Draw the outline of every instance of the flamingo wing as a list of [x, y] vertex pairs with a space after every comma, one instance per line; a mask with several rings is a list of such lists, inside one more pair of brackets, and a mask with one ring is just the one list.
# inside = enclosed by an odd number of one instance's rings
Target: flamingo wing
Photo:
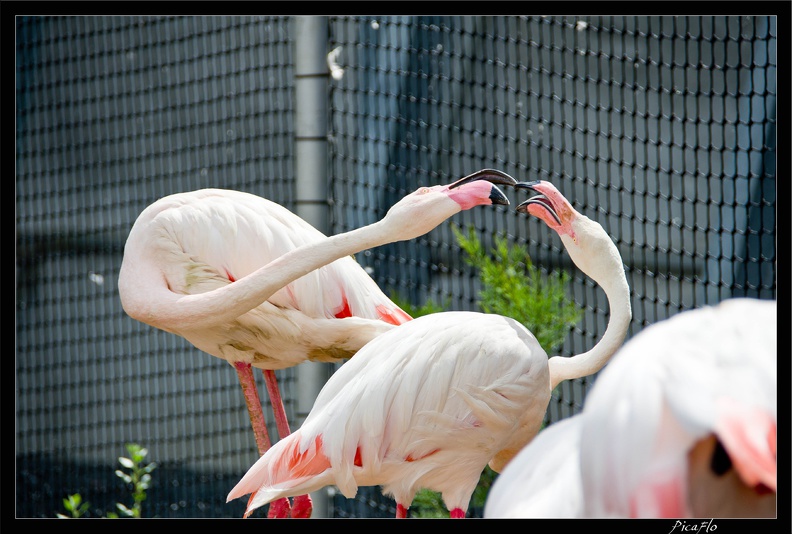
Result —
[[[161, 264], [168, 285], [175, 293], [196, 294], [215, 288], [211, 280], [218, 277], [228, 283], [249, 275], [263, 266], [293, 250], [326, 239], [324, 234], [284, 207], [260, 197], [239, 191], [204, 189], [165, 197], [145, 210], [140, 219], [146, 231], [160, 238], [146, 241], [147, 254]], [[380, 319], [381, 309], [398, 316], [398, 307], [385, 296], [373, 280], [351, 256], [346, 256], [293, 281], [277, 291], [268, 299], [273, 305], [299, 310], [308, 316], [329, 318], [353, 316]]]
[[535, 340], [520, 324], [505, 318], [469, 312], [449, 312], [418, 318], [375, 338], [334, 374], [319, 393], [312, 409], [299, 431], [275, 445], [251, 469], [229, 495], [230, 500], [262, 487], [266, 492], [256, 493], [249, 506], [260, 506], [277, 497], [296, 491], [311, 491], [333, 482], [347, 498], [355, 495], [358, 485], [380, 485], [407, 507], [418, 488], [427, 487], [442, 491], [448, 507], [465, 509], [482, 470], [492, 456], [525, 432], [526, 420], [534, 421], [536, 411], [543, 413], [549, 393], [546, 353], [527, 350], [526, 341]]

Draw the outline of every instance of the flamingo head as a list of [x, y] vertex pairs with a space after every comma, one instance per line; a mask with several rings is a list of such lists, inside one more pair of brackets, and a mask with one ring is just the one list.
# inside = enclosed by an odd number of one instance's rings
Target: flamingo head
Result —
[[547, 225], [561, 236], [568, 235], [576, 244], [578, 240], [572, 222], [579, 217], [579, 213], [574, 209], [570, 203], [558, 190], [552, 183], [541, 180], [536, 181], [522, 182], [515, 184], [514, 188], [526, 188], [537, 194], [517, 206], [516, 211], [525, 213], [535, 216], [544, 221]]
[[509, 205], [509, 201], [497, 185], [516, 186], [516, 180], [504, 172], [492, 169], [483, 169], [458, 180], [447, 186], [435, 186], [436, 190], [447, 195], [459, 205], [462, 211], [480, 205]]
[[621, 254], [611, 237], [600, 224], [575, 210], [569, 201], [549, 182], [540, 180], [528, 182], [518, 182], [514, 188], [526, 188], [538, 194], [519, 204], [515, 210], [538, 217], [558, 234], [566, 250], [576, 267], [600, 285], [608, 293], [619, 299], [622, 319], [631, 320], [631, 310], [628, 286]]
[[455, 214], [479, 205], [509, 205], [508, 199], [498, 186], [502, 185], [513, 186], [518, 182], [506, 173], [491, 169], [483, 169], [447, 185], [439, 185], [422, 187], [406, 196], [392, 206], [383, 220], [398, 234], [398, 239], [403, 240], [411, 239], [425, 234]]

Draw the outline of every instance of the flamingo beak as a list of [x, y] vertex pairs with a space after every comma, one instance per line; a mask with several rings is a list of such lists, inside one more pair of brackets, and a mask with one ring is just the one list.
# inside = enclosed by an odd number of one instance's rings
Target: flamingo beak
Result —
[[515, 187], [518, 182], [513, 178], [507, 174], [501, 171], [493, 169], [482, 169], [467, 176], [449, 185], [449, 189], [453, 189], [468, 183], [480, 180], [484, 180], [493, 184], [490, 195], [490, 199], [493, 205], [497, 204], [504, 205], [509, 205], [509, 201], [503, 192], [496, 185], [510, 186]]
[[550, 198], [543, 194], [538, 187], [543, 182], [540, 180], [534, 180], [536, 181], [519, 182], [514, 185], [515, 188], [524, 188], [538, 194], [523, 202], [516, 207], [516, 211], [528, 214], [529, 213], [528, 208], [531, 205], [539, 205], [549, 213], [559, 226], [562, 224], [560, 217], [556, 208]]

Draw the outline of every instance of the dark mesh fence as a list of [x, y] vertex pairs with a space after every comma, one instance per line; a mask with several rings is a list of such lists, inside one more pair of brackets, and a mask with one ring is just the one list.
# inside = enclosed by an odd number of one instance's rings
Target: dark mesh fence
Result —
[[[293, 19], [283, 17], [118, 17], [18, 17], [16, 24], [16, 517], [55, 517], [67, 495], [78, 492], [93, 505], [87, 515], [98, 518], [130, 498], [114, 471], [128, 441], [143, 444], [158, 467], [143, 510], [146, 517], [241, 517], [245, 499], [224, 503], [226, 494], [258, 456], [234, 369], [177, 337], [129, 319], [120, 306], [116, 282], [126, 236], [139, 212], [154, 200], [171, 193], [211, 186], [253, 192], [294, 209], [294, 42]], [[326, 42], [336, 76], [328, 78], [330, 234], [378, 221], [395, 201], [419, 186], [446, 183], [483, 167], [498, 168], [521, 180], [544, 179], [553, 182], [580, 212], [602, 223], [620, 248], [632, 293], [633, 319], [630, 334], [679, 312], [737, 296], [776, 298], [776, 16], [604, 17], [514, 17], [394, 16], [390, 17], [329, 17]], [[585, 313], [566, 340], [561, 355], [586, 352], [604, 333], [609, 311], [604, 292], [571, 264], [557, 236], [540, 222], [500, 207], [465, 211], [420, 239], [371, 249], [357, 256], [384, 290], [420, 305], [429, 299], [454, 309], [477, 310], [478, 277], [466, 264], [450, 228], [474, 226], [486, 246], [499, 234], [526, 247], [544, 272], [566, 269], [573, 275], [570, 296]], [[331, 517], [392, 517], [396, 508], [374, 488], [363, 488], [355, 500], [335, 496]], [[562, 384], [549, 405], [547, 423], [578, 413], [592, 378]], [[279, 371], [288, 414], [295, 412], [294, 370]], [[527, 199], [512, 191], [512, 203]]]

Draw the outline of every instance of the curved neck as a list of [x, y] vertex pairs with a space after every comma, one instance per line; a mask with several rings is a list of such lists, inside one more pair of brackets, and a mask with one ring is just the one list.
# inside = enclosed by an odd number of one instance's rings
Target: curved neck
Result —
[[620, 261], [616, 272], [612, 271], [604, 280], [594, 279], [604, 291], [608, 300], [610, 315], [607, 328], [603, 336], [597, 344], [587, 352], [570, 357], [554, 356], [548, 360], [551, 388], [555, 388], [560, 382], [593, 374], [602, 369], [624, 342], [632, 317], [629, 287]]
[[233, 320], [264, 302], [280, 289], [297, 279], [340, 258], [368, 249], [395, 241], [389, 234], [383, 221], [378, 221], [367, 226], [329, 237], [318, 242], [301, 246], [281, 256], [247, 276], [223, 287], [206, 293], [175, 296], [168, 306], [167, 314], [178, 318], [179, 330], [192, 330]]

